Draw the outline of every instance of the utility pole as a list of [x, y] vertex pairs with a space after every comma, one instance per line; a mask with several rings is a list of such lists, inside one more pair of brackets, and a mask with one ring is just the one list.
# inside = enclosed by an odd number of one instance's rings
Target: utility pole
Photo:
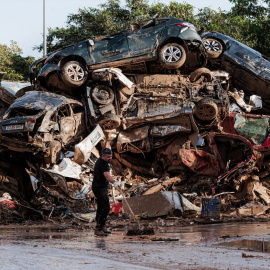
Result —
[[46, 0], [43, 0], [43, 56], [46, 56], [47, 54], [47, 49], [46, 34]]

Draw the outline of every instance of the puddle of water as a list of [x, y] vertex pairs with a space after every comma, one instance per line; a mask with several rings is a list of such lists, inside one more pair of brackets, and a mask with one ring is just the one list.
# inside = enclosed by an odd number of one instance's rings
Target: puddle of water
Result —
[[239, 240], [227, 242], [219, 244], [218, 245], [218, 246], [229, 247], [251, 251], [265, 252], [270, 253], [270, 243], [269, 241], [259, 240], [241, 239], [243, 240]]
[[[241, 225], [234, 223], [219, 223], [221, 224], [202, 225], [198, 225], [187, 227], [181, 227], [177, 226], [169, 227], [160, 227], [159, 229], [155, 229], [155, 235], [147, 237], [126, 237], [126, 231], [122, 228], [119, 230], [113, 230], [111, 235], [104, 239], [105, 242], [112, 243], [145, 242], [155, 239], [163, 239], [164, 241], [156, 241], [157, 243], [162, 242], [173, 242], [185, 245], [205, 245], [213, 243], [216, 244], [226, 239], [226, 241], [221, 243], [227, 243], [229, 239], [239, 236], [250, 236], [254, 235], [261, 236], [269, 235], [270, 231], [269, 223], [260, 224], [256, 223], [241, 223]], [[96, 240], [93, 230], [83, 231], [79, 231], [71, 229], [64, 229], [60, 228], [56, 230], [52, 230], [45, 228], [40, 229], [36, 228], [32, 229], [28, 227], [27, 229], [20, 229], [18, 230], [11, 228], [7, 230], [0, 230], [0, 240], [9, 239], [7, 240], [32, 241], [43, 241], [50, 240], [57, 241], [61, 240], [66, 242], [71, 241], [77, 241], [81, 243], [86, 243], [87, 246], [89, 242], [95, 242]], [[103, 248], [102, 246], [98, 244], [99, 248]], [[172, 240], [165, 241], [167, 239], [174, 239]], [[267, 250], [270, 249], [266, 245]]]
[[270, 233], [270, 228], [268, 223], [260, 223], [262, 224], [254, 223], [241, 223], [241, 226], [237, 223], [225, 223], [221, 224], [201, 225], [196, 226], [186, 227], [165, 227], [160, 229], [156, 231], [156, 236], [162, 238], [178, 238], [182, 244], [188, 245], [197, 244], [195, 243], [205, 244], [209, 242], [219, 242], [222, 238], [224, 239], [236, 237], [240, 236], [261, 235], [266, 235]]

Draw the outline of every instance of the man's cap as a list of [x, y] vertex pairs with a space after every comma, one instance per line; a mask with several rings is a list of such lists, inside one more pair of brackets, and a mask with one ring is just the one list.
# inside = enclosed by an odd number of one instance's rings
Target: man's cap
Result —
[[109, 148], [104, 148], [102, 151], [102, 155], [106, 155], [107, 154], [112, 155], [113, 153], [111, 149]]

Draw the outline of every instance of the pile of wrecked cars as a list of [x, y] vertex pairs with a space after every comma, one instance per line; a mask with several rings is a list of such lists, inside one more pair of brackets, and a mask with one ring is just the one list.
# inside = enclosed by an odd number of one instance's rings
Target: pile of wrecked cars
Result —
[[[269, 112], [267, 107], [270, 78], [270, 63], [268, 58], [235, 40], [222, 34], [214, 32], [199, 34], [193, 24], [170, 17], [159, 19], [153, 18], [144, 24], [134, 23], [120, 33], [86, 40], [49, 54], [33, 63], [30, 68], [30, 80], [32, 84], [21, 88], [13, 95], [1, 83], [0, 151], [0, 206], [4, 210], [2, 201], [9, 201], [16, 207], [9, 210], [22, 218], [36, 214], [36, 210], [48, 218], [61, 218], [65, 215], [80, 218], [94, 208], [94, 197], [91, 190], [93, 168], [101, 149], [107, 144], [113, 149], [112, 172], [120, 182], [135, 214], [143, 218], [178, 215], [192, 212], [194, 217], [199, 215], [202, 206], [201, 197], [218, 198], [223, 215], [266, 215], [270, 201], [269, 179], [270, 175]], [[112, 202], [117, 204], [122, 201], [121, 195], [112, 188], [110, 192]], [[23, 215], [18, 209], [25, 211]]]

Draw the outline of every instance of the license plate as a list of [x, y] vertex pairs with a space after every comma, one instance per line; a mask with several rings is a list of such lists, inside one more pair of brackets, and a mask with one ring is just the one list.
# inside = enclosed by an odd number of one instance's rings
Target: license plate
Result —
[[7, 125], [9, 126], [5, 126], [3, 127], [5, 131], [17, 130], [21, 130], [24, 129], [24, 125]]

